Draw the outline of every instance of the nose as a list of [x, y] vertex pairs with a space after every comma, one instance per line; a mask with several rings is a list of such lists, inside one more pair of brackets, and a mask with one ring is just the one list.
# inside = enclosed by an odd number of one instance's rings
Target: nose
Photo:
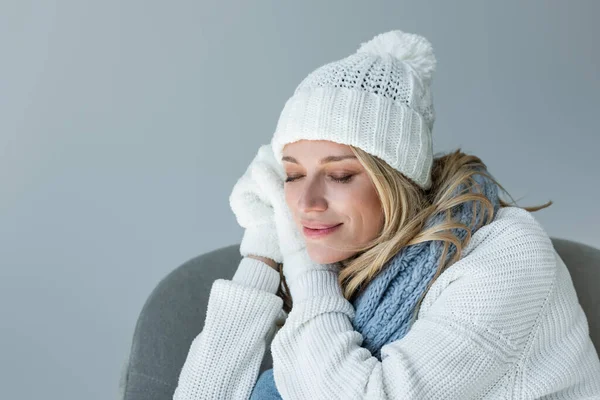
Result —
[[327, 208], [327, 202], [324, 195], [324, 186], [318, 178], [311, 179], [305, 178], [306, 185], [302, 189], [301, 195], [299, 197], [297, 205], [299, 210], [306, 215], [307, 214], [312, 211], [325, 211]]

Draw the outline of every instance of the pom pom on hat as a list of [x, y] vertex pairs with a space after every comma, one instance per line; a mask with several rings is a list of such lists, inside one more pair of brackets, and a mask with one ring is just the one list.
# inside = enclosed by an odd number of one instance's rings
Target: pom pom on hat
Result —
[[377, 55], [388, 54], [408, 64], [419, 76], [423, 81], [430, 81], [436, 65], [436, 61], [431, 44], [427, 39], [419, 35], [410, 33], [406, 33], [400, 30], [394, 30], [379, 34], [369, 41], [362, 43], [356, 53], [365, 53]]

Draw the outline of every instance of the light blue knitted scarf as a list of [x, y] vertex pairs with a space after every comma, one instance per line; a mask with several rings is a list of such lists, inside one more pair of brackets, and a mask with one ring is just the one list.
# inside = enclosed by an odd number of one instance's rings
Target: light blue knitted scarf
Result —
[[[374, 356], [381, 361], [380, 349], [386, 344], [401, 339], [410, 329], [413, 312], [419, 299], [434, 276], [443, 252], [444, 241], [429, 241], [404, 247], [386, 263], [383, 269], [352, 302], [356, 312], [352, 322], [354, 329], [363, 335], [362, 347], [369, 349]], [[452, 220], [463, 224], [471, 229], [471, 234], [476, 233], [483, 218], [485, 210], [479, 202], [468, 201], [452, 208]], [[269, 369], [263, 372], [257, 381], [250, 398], [252, 400], [282, 400], [276, 388], [273, 376], [273, 370]], [[488, 198], [494, 208], [494, 217], [499, 209], [498, 186], [486, 176], [474, 173], [473, 178], [480, 187], [478, 191]], [[442, 223], [445, 219], [445, 214], [438, 214], [431, 217], [425, 224], [425, 229]], [[452, 232], [462, 241], [466, 236], [466, 229], [453, 229]], [[455, 196], [465, 193], [467, 189], [463, 184], [454, 191]], [[451, 258], [457, 250], [452, 243], [448, 250], [447, 259]], [[473, 221], [473, 206], [476, 206], [477, 219]]]

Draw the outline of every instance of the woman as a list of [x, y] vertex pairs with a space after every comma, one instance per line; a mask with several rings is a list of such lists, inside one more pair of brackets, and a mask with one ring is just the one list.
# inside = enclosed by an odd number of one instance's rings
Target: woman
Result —
[[[590, 338], [586, 318], [578, 302], [568, 270], [552, 246], [550, 238], [530, 212], [550, 206], [519, 208], [499, 198], [498, 185], [479, 158], [458, 151], [434, 158], [432, 151], [433, 106], [430, 86], [436, 62], [430, 43], [423, 37], [396, 30], [378, 35], [347, 58], [320, 67], [303, 80], [284, 107], [271, 143], [262, 147], [230, 194], [231, 207], [245, 232], [239, 248], [243, 258], [232, 280], [217, 279], [212, 286], [203, 331], [193, 340], [173, 399], [401, 399], [542, 398], [567, 399], [600, 398], [600, 361]], [[267, 347], [273, 357], [273, 369], [257, 376]]]

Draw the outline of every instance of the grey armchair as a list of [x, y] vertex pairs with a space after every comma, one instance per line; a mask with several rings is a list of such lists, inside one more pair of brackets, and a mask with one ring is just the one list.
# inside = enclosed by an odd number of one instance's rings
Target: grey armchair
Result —
[[[176, 387], [179, 374], [184, 363], [191, 343], [203, 328], [208, 298], [213, 281], [220, 278], [231, 279], [241, 259], [238, 243], [200, 255], [186, 262], [167, 275], [150, 294], [141, 311], [134, 331], [130, 350], [125, 359], [119, 384], [119, 400], [171, 400]], [[600, 282], [600, 250], [577, 242], [558, 238], [551, 238], [555, 248], [569, 269], [581, 305], [588, 318], [591, 338], [596, 348], [600, 353], [600, 293], [598, 289]], [[260, 368], [260, 372], [272, 367], [271, 354], [267, 351]]]

